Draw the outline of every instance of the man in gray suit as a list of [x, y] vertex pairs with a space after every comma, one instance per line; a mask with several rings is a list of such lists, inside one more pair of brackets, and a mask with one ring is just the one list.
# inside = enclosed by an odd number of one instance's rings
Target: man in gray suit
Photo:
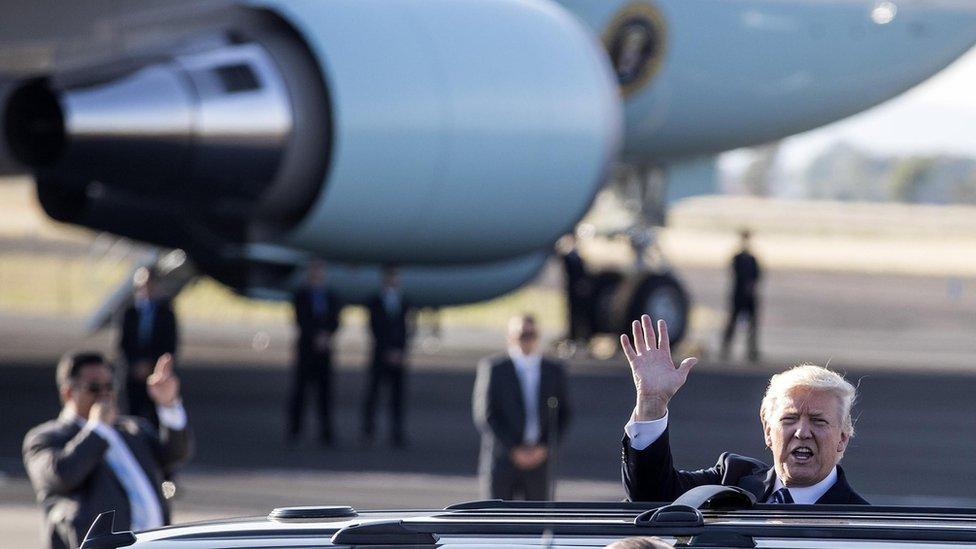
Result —
[[530, 314], [511, 318], [508, 329], [509, 350], [506, 354], [484, 359], [479, 366], [473, 394], [473, 412], [475, 423], [482, 434], [482, 440], [479, 469], [484, 493], [491, 498], [510, 500], [519, 497], [529, 500], [553, 499], [550, 474], [556, 446], [567, 424], [569, 415], [564, 367], [560, 362], [544, 358], [539, 351], [539, 333], [536, 321]]
[[113, 368], [97, 353], [76, 353], [66, 355], [58, 364], [56, 377], [63, 408], [58, 418], [35, 427], [24, 438], [23, 459], [32, 484], [45, 513], [44, 543], [46, 547], [59, 548], [77, 547], [96, 516], [101, 512], [115, 510], [115, 529], [137, 531], [160, 527], [170, 522], [170, 512], [161, 488], [164, 475], [189, 456], [192, 442], [180, 396], [179, 379], [174, 375], [172, 355], [162, 355], [147, 381], [148, 394], [156, 406], [160, 424], [159, 432], [144, 418], [118, 415]]

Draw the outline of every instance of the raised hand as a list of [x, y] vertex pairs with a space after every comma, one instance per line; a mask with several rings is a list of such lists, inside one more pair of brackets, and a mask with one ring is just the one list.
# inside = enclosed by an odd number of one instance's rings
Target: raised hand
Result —
[[173, 373], [173, 356], [168, 353], [161, 356], [158, 360], [154, 370], [147, 380], [147, 391], [150, 397], [156, 405], [168, 406], [173, 404], [179, 397], [180, 390], [179, 383], [179, 378]]
[[666, 414], [669, 401], [685, 382], [691, 369], [697, 362], [697, 358], [686, 358], [677, 368], [672, 360], [666, 322], [658, 319], [658, 335], [656, 339], [650, 315], [644, 314], [639, 321], [635, 320], [632, 324], [634, 341], [633, 345], [626, 334], [622, 334], [620, 339], [623, 350], [632, 370], [637, 396], [637, 402], [635, 410], [635, 421], [645, 421], [659, 419]]

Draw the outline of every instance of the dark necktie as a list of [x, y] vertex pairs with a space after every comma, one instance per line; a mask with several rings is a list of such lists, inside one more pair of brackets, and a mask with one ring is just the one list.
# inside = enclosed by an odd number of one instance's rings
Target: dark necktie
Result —
[[399, 313], [400, 304], [399, 303], [399, 297], [394, 291], [387, 291], [384, 295], [383, 299], [385, 311], [388, 317], [392, 319], [394, 317]]
[[139, 314], [138, 331], [139, 344], [146, 346], [151, 343], [153, 327], [154, 305], [150, 300], [141, 307]]
[[327, 305], [323, 289], [317, 288], [313, 288], [311, 292], [312, 296], [313, 310], [313, 315], [318, 318], [324, 317]]
[[770, 503], [785, 504], [793, 504], [794, 501], [788, 489], [783, 487], [773, 493], [770, 499]]

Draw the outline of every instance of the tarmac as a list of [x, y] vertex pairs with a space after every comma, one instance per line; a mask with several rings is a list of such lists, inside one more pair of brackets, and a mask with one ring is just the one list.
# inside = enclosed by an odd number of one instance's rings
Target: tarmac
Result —
[[[696, 301], [694, 329], [686, 347], [704, 358], [671, 406], [672, 443], [677, 465], [687, 468], [708, 467], [723, 450], [768, 459], [759, 428], [758, 407], [769, 373], [799, 361], [827, 362], [859, 384], [856, 432], [843, 463], [852, 484], [872, 502], [976, 506], [976, 475], [970, 461], [976, 450], [976, 360], [976, 279], [807, 272], [770, 272], [766, 281], [762, 337], [763, 363], [718, 362], [713, 351], [724, 320], [725, 272], [711, 269], [687, 269], [680, 271]], [[282, 436], [291, 331], [289, 326], [214, 327], [184, 326], [185, 345], [180, 370], [185, 401], [199, 441], [196, 456], [180, 478], [180, 492], [175, 503], [177, 521], [266, 513], [276, 506], [329, 503], [368, 508], [436, 507], [480, 497], [476, 476], [478, 436], [471, 423], [470, 398], [477, 359], [502, 346], [502, 330], [447, 327], [441, 340], [419, 340], [408, 385], [408, 448], [389, 449], [382, 432], [373, 446], [359, 439], [359, 411], [367, 339], [354, 326], [344, 329], [339, 342], [336, 407], [340, 446], [323, 449], [310, 438], [293, 447]], [[0, 371], [4, 376], [0, 412], [0, 530], [13, 547], [36, 547], [41, 517], [20, 462], [20, 443], [27, 428], [57, 414], [58, 404], [53, 384], [53, 365], [60, 351], [80, 345], [111, 348], [111, 335], [85, 338], [78, 319], [0, 317]], [[570, 359], [573, 422], [558, 454], [559, 486], [556, 498], [612, 500], [624, 497], [619, 482], [620, 436], [633, 403], [632, 381], [620, 356], [606, 360], [579, 358]]]

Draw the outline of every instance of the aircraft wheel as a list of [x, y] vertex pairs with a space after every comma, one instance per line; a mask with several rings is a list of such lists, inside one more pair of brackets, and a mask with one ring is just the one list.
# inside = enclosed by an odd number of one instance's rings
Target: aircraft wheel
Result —
[[686, 334], [688, 328], [690, 303], [689, 298], [681, 283], [669, 273], [647, 275], [634, 293], [630, 303], [627, 325], [625, 330], [629, 330], [629, 322], [643, 314], [649, 314], [654, 320], [663, 319], [667, 322], [670, 341], [672, 346], [679, 344]]

